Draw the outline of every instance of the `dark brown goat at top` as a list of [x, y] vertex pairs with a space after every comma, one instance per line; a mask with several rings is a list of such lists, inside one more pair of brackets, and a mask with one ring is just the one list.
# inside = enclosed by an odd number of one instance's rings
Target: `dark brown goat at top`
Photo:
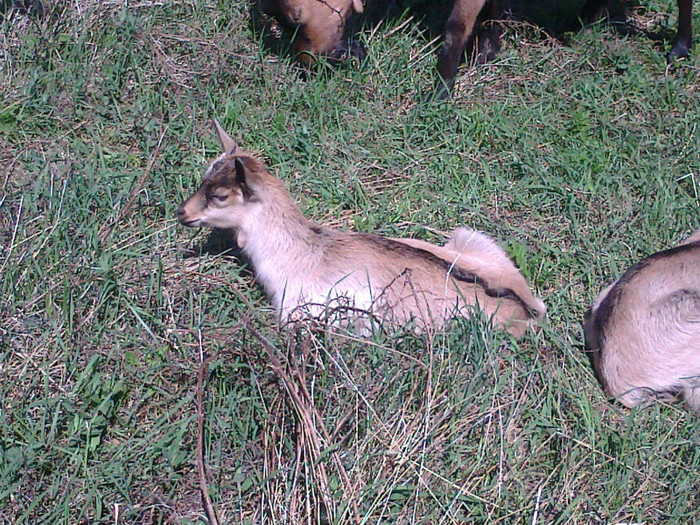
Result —
[[[274, 17], [286, 28], [294, 33], [293, 48], [299, 62], [305, 65], [313, 64], [318, 56], [337, 58], [345, 54], [362, 56], [364, 51], [361, 45], [347, 38], [349, 22], [353, 15], [364, 12], [363, 0], [261, 0], [263, 11]], [[443, 32], [443, 43], [439, 53], [437, 69], [440, 79], [437, 87], [440, 98], [447, 97], [453, 88], [458, 68], [466, 49], [468, 56], [479, 64], [493, 59], [500, 49], [500, 32], [498, 24], [488, 24], [484, 22], [500, 18], [501, 12], [498, 0], [455, 0]], [[677, 0], [679, 9], [677, 35], [667, 59], [669, 63], [678, 58], [687, 57], [692, 43], [692, 31], [691, 22], [692, 0]], [[580, 14], [582, 20], [586, 22], [600, 15], [612, 0], [587, 0]]]
[[[363, 12], [364, 8], [362, 0], [262, 0], [263, 11], [277, 19], [281, 25], [294, 33], [293, 49], [299, 62], [305, 65], [313, 64], [317, 56], [328, 56], [335, 59], [347, 53], [361, 56], [365, 52], [358, 43], [350, 43], [346, 35], [349, 21], [352, 16]], [[451, 13], [446, 23], [443, 35], [443, 44], [439, 55], [437, 68], [440, 76], [439, 90], [441, 97], [447, 96], [453, 87], [458, 67], [466, 47], [477, 62], [485, 62], [494, 58], [499, 49], [500, 34], [496, 25], [480, 31], [483, 22], [497, 17], [498, 12], [497, 0], [455, 0]]]

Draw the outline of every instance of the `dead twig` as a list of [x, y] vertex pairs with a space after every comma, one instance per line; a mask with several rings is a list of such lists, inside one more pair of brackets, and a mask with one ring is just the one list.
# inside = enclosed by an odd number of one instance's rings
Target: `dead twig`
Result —
[[218, 525], [218, 521], [216, 515], [211, 499], [207, 483], [204, 456], [204, 416], [203, 393], [203, 381], [208, 369], [205, 352], [203, 346], [201, 330], [198, 333], [200, 363], [197, 381], [197, 416], [198, 420], [197, 431], [197, 443], [196, 460], [199, 477], [199, 482], [203, 503], [210, 525]]
[[[316, 408], [306, 386], [301, 380], [301, 374], [296, 364], [289, 362], [293, 376], [298, 379], [296, 383], [290, 378], [274, 346], [254, 328], [250, 324], [247, 319], [243, 317], [243, 323], [248, 330], [263, 346], [269, 359], [270, 365], [281, 381], [290, 397], [301, 424], [309, 441], [307, 445], [312, 452], [314, 462], [319, 469], [316, 476], [327, 511], [332, 512], [331, 503], [328, 499], [329, 492], [328, 488], [329, 484], [326, 472], [321, 463], [317, 461], [324, 451], [317, 428], [329, 446], [331, 437], [323, 422], [323, 418]], [[348, 475], [337, 452], [329, 453], [341, 479], [348, 489], [352, 486]], [[351, 496], [350, 504], [355, 522], [360, 523], [359, 511], [356, 500]], [[346, 491], [346, 495], [352, 494]]]

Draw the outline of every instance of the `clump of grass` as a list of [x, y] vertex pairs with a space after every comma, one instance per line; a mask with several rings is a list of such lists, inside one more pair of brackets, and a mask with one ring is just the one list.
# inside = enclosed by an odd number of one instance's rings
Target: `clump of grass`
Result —
[[[696, 420], [680, 407], [659, 405], [630, 412], [604, 398], [582, 351], [580, 319], [600, 288], [641, 257], [671, 245], [698, 227], [697, 54], [667, 71], [656, 35], [674, 32], [674, 2], [650, 1], [647, 11], [632, 10], [632, 33], [621, 36], [617, 25], [597, 25], [588, 32], [559, 34], [567, 15], [547, 0], [514, 9], [530, 22], [506, 21], [504, 52], [495, 63], [462, 72], [454, 101], [444, 105], [429, 100], [435, 65], [434, 21], [419, 16], [432, 7], [422, 3], [362, 34], [370, 53], [366, 62], [302, 75], [289, 59], [262, 45], [245, 3], [197, 0], [189, 2], [44, 2], [42, 13], [6, 8], [0, 15], [0, 400], [0, 523], [196, 523], [204, 521], [196, 464], [196, 382], [201, 346], [210, 357], [205, 402], [204, 446], [210, 493], [221, 523], [373, 522], [426, 523], [693, 522], [698, 505]], [[457, 225], [482, 229], [501, 240], [548, 305], [549, 319], [542, 331], [518, 342], [490, 329], [485, 319], [458, 322], [446, 332], [420, 338], [410, 333], [382, 333], [369, 340], [313, 327], [279, 331], [269, 306], [225, 234], [193, 233], [177, 228], [174, 213], [218, 150], [209, 132], [209, 118], [216, 116], [242, 145], [260, 155], [287, 184], [310, 219], [344, 228], [439, 241]]]

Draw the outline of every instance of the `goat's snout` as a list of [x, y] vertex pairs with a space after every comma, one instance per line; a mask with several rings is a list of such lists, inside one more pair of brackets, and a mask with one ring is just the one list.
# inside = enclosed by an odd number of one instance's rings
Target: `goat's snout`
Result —
[[183, 220], [184, 221], [186, 214], [184, 207], [180, 205], [176, 212], [177, 216], [177, 218], [180, 222], [184, 224]]
[[185, 202], [179, 206], [176, 213], [178, 221], [184, 226], [188, 227], [192, 227], [196, 226], [201, 225], [201, 218], [200, 214], [195, 211], [194, 215], [192, 210], [188, 213], [186, 210], [186, 202]]

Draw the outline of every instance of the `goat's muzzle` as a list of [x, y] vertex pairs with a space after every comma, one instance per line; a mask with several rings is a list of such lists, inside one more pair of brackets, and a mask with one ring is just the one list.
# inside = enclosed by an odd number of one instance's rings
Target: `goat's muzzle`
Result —
[[183, 205], [182, 205], [178, 208], [177, 213], [177, 218], [180, 223], [185, 226], [192, 226], [195, 221], [191, 220], [188, 220], [186, 212]]

